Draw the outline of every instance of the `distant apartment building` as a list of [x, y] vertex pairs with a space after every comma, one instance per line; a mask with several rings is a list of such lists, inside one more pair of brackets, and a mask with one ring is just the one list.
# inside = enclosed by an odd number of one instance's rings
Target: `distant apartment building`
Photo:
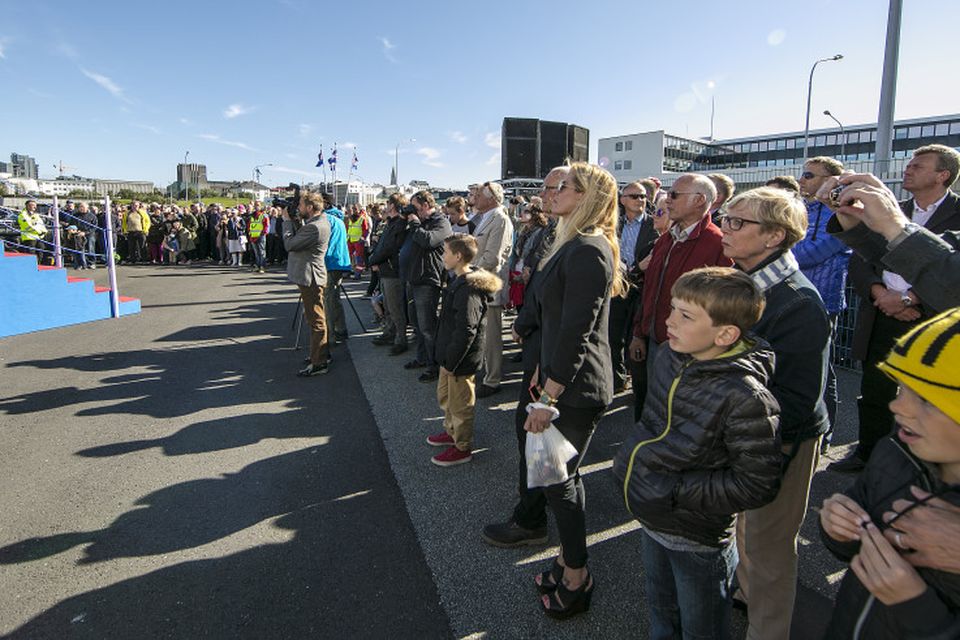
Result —
[[34, 180], [38, 179], [38, 170], [36, 160], [29, 156], [15, 153], [11, 153], [9, 163], [4, 162], [0, 162], [0, 173], [7, 174], [13, 178], [21, 178], [29, 180]]
[[[659, 130], [600, 139], [597, 147], [600, 160], [620, 183], [655, 175], [669, 185], [676, 175], [685, 172], [724, 172], [744, 187], [758, 184], [777, 174], [797, 174], [802, 166], [804, 155], [804, 132], [779, 133], [712, 141], [691, 139]], [[877, 128], [877, 124], [863, 124], [810, 131], [808, 157], [822, 155], [834, 157], [848, 165], [867, 170], [872, 169]], [[960, 149], [960, 114], [954, 114], [896, 121], [894, 127], [893, 154], [890, 172], [897, 173], [915, 148], [928, 144], [937, 143]]]

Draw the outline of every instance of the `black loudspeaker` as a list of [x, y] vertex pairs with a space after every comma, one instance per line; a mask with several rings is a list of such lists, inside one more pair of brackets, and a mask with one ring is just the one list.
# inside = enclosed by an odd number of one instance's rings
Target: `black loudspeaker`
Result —
[[536, 176], [542, 178], [554, 167], [563, 165], [568, 155], [567, 140], [567, 134], [568, 124], [559, 122], [540, 121], [539, 126], [540, 135], [539, 140], [540, 162]]
[[589, 162], [589, 130], [581, 126], [570, 124], [567, 129], [567, 147], [568, 153], [572, 161], [577, 162]]
[[552, 168], [562, 165], [568, 158], [572, 161], [589, 161], [589, 132], [586, 128], [561, 122], [545, 121], [526, 118], [504, 118], [502, 126], [501, 147], [501, 179], [522, 178], [543, 178]]

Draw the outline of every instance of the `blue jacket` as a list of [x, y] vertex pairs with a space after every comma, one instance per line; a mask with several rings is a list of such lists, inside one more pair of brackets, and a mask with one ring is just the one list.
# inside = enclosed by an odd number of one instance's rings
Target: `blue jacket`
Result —
[[829, 314], [836, 314], [846, 308], [845, 289], [849, 258], [852, 252], [845, 244], [828, 233], [826, 227], [833, 214], [829, 208], [817, 201], [806, 203], [809, 223], [806, 235], [792, 250], [799, 263], [802, 272], [818, 291]]
[[344, 271], [348, 272], [352, 271], [346, 236], [346, 230], [342, 211], [336, 208], [332, 208], [324, 211], [330, 222], [330, 238], [325, 260], [325, 264], [328, 271]]

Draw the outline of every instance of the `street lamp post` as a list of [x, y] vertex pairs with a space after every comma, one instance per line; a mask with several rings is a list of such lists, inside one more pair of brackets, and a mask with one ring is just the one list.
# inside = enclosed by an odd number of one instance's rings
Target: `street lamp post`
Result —
[[184, 182], [186, 186], [186, 199], [189, 203], [189, 181], [187, 178], [187, 173], [188, 169], [187, 164], [188, 157], [190, 153], [188, 149], [185, 154], [183, 172], [184, 176]]
[[845, 147], [846, 137], [845, 130], [841, 122], [828, 110], [824, 110], [823, 114], [829, 117], [836, 122], [840, 129], [841, 141], [841, 148], [840, 157], [841, 161], [843, 161], [845, 157]]
[[[399, 186], [400, 182], [399, 179], [398, 166], [399, 146], [403, 143], [397, 141], [395, 149], [395, 157], [394, 176], [398, 190], [399, 192]], [[405, 140], [404, 142], [416, 142], [416, 139], [412, 138]]]
[[818, 64], [829, 61], [837, 61], [843, 58], [843, 54], [837, 54], [831, 57], [817, 60], [812, 66], [809, 77], [805, 125], [804, 144], [804, 150], [803, 157], [804, 161], [808, 158], [809, 146], [809, 130], [812, 88], [814, 72]]
[[274, 166], [273, 163], [267, 163], [265, 164], [256, 165], [253, 169], [252, 175], [253, 177], [253, 183], [251, 187], [251, 193], [253, 194], [255, 186], [258, 180], [261, 173], [260, 169], [263, 167], [270, 167]]

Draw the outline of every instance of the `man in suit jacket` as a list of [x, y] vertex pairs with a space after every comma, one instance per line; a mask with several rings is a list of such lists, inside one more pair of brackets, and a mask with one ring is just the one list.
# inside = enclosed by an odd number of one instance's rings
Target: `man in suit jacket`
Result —
[[[474, 219], [479, 218], [474, 233], [478, 247], [478, 253], [472, 264], [497, 275], [505, 282], [509, 279], [506, 270], [513, 239], [513, 224], [502, 207], [503, 199], [503, 189], [497, 182], [487, 182], [476, 190], [473, 200], [474, 207], [479, 212]], [[499, 391], [502, 374], [503, 344], [502, 339], [502, 298], [498, 295], [487, 308], [483, 360], [484, 377], [477, 389], [477, 396], [481, 398], [490, 396]]]
[[[841, 472], [858, 472], [863, 468], [875, 445], [892, 431], [895, 421], [887, 405], [896, 397], [897, 384], [877, 369], [877, 363], [887, 356], [896, 339], [924, 320], [934, 315], [934, 311], [906, 279], [876, 263], [869, 263], [857, 254], [850, 259], [849, 278], [861, 298], [852, 355], [863, 362], [863, 373], [858, 401], [859, 443], [855, 451], [847, 458], [831, 464], [829, 468]], [[960, 171], [960, 154], [944, 145], [928, 145], [917, 149], [904, 171], [903, 188], [914, 196], [901, 203], [902, 213], [914, 223], [936, 234], [960, 230], [960, 198], [950, 190]]]
[[303, 193], [299, 205], [299, 212], [304, 221], [302, 226], [295, 232], [289, 214], [284, 207], [282, 211], [284, 222], [283, 242], [288, 254], [287, 270], [288, 278], [297, 285], [301, 293], [305, 318], [311, 330], [310, 347], [310, 363], [298, 372], [299, 376], [307, 377], [327, 373], [329, 354], [324, 308], [324, 289], [327, 283], [327, 276], [325, 259], [330, 236], [330, 224], [324, 213], [324, 202], [319, 193]]
[[[647, 193], [643, 185], [638, 180], [623, 187], [620, 196], [623, 214], [620, 219], [618, 227], [620, 254], [620, 271], [629, 285], [627, 296], [611, 298], [608, 331], [608, 339], [610, 343], [612, 371], [615, 393], [626, 389], [627, 375], [626, 362], [633, 362], [625, 358], [627, 339], [631, 332], [632, 322], [643, 285], [643, 270], [638, 266], [650, 253], [657, 236], [653, 223], [653, 218], [645, 213]], [[641, 387], [645, 391], [645, 378], [633, 380], [635, 390]], [[631, 373], [634, 378], [642, 377], [635, 374], [644, 367], [632, 367]]]

